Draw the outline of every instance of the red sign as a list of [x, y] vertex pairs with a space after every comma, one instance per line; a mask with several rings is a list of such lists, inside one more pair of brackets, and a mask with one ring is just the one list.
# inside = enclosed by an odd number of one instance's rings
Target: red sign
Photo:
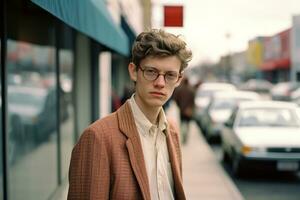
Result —
[[183, 25], [183, 6], [164, 6], [164, 26], [175, 27], [182, 27]]

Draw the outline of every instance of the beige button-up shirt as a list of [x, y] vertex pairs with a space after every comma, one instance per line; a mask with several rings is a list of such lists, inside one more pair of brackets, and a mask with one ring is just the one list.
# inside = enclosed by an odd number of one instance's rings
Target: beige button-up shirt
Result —
[[149, 181], [151, 196], [152, 200], [174, 200], [174, 185], [173, 181], [171, 165], [169, 159], [169, 157], [166, 140], [166, 129], [168, 125], [164, 111], [161, 109], [157, 125], [152, 124], [146, 117], [140, 109], [136, 103], [133, 95], [129, 101], [131, 106], [137, 128], [140, 135], [145, 161]]

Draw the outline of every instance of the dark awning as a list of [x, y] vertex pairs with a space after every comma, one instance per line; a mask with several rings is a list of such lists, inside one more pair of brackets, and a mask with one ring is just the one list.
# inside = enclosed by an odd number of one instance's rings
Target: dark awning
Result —
[[125, 56], [129, 55], [129, 44], [128, 39], [126, 35], [121, 28], [114, 24], [113, 20], [106, 8], [105, 4], [103, 0], [30, 0], [42, 8], [46, 10], [75, 29], [87, 35], [102, 44], [113, 50]]
[[289, 69], [291, 65], [290, 63], [290, 59], [288, 58], [283, 58], [281, 59], [271, 60], [263, 63], [261, 64], [260, 69], [264, 71], [267, 71], [279, 69]]

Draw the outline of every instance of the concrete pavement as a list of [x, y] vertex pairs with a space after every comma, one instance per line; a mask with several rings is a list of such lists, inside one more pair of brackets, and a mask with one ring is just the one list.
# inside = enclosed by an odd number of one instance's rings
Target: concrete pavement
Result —
[[198, 131], [198, 126], [194, 123], [190, 123], [190, 129], [191, 129], [188, 141], [186, 145], [182, 147], [183, 161], [183, 170], [184, 186], [188, 200], [197, 200], [201, 199], [210, 200], [242, 200], [243, 198], [238, 190], [234, 184], [220, 165], [211, 148], [205, 141]]

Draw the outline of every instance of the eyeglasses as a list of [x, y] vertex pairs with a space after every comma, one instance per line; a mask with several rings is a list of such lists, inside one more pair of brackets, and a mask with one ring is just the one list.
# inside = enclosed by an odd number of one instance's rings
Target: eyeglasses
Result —
[[143, 73], [144, 78], [149, 81], [154, 81], [161, 75], [165, 76], [164, 77], [165, 82], [169, 84], [173, 84], [177, 83], [179, 79], [181, 76], [182, 75], [174, 71], [168, 71], [164, 73], [159, 73], [159, 71], [155, 68], [147, 66], [143, 67], [145, 68], [139, 67]]

